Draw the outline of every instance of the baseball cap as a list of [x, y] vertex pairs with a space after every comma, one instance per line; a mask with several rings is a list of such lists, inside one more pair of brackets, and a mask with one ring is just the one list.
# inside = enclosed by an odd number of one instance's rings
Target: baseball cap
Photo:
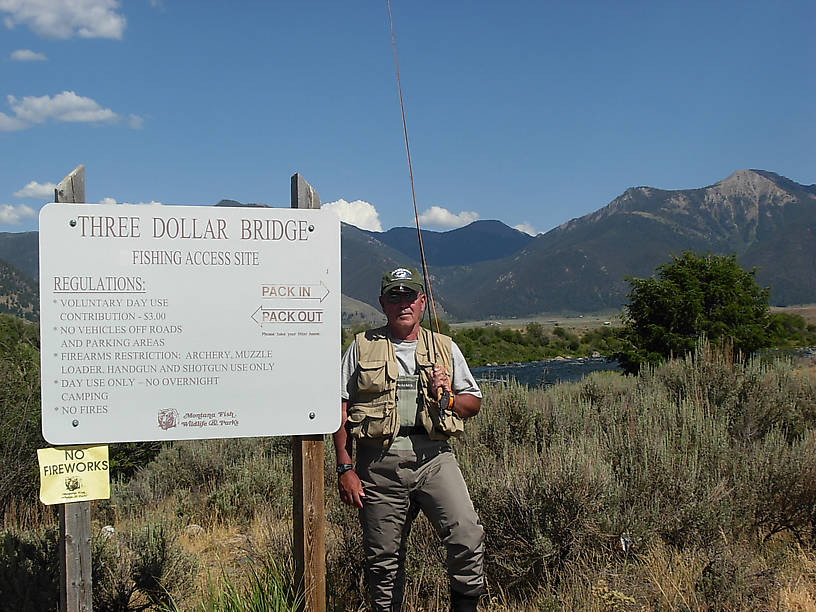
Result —
[[382, 276], [380, 296], [385, 294], [392, 290], [424, 292], [422, 278], [414, 268], [408, 267], [399, 267], [395, 269], [387, 272]]

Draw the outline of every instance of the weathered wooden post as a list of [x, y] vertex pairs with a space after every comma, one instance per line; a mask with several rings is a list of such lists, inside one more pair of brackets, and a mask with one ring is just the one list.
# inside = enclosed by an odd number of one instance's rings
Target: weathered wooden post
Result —
[[[292, 445], [293, 467], [293, 516], [295, 571], [296, 584], [302, 585], [304, 592], [304, 600], [300, 608], [306, 612], [326, 612], [326, 592], [324, 482], [324, 444], [322, 435], [293, 436]], [[291, 177], [291, 208], [320, 209], [319, 194], [297, 173]], [[309, 401], [308, 390], [304, 389], [304, 400]]]
[[[60, 571], [60, 596], [59, 611], [64, 612], [92, 612], [92, 577], [90, 515], [90, 501], [66, 503], [59, 505], [59, 543], [58, 548]], [[56, 186], [54, 202], [71, 203], [85, 203], [84, 165], [79, 165]]]

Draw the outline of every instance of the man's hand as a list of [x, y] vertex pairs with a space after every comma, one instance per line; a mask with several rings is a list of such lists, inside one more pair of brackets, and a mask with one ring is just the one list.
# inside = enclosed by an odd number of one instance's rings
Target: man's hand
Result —
[[428, 389], [431, 399], [437, 400], [442, 390], [450, 390], [450, 383], [448, 377], [444, 368], [434, 365], [432, 371], [429, 381], [429, 389]]
[[363, 505], [362, 499], [365, 495], [360, 479], [354, 470], [348, 470], [339, 476], [338, 483], [338, 487], [340, 498], [344, 503], [361, 509]]

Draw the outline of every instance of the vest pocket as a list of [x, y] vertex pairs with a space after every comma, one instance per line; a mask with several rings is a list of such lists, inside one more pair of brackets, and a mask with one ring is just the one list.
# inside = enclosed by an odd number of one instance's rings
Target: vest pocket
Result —
[[431, 440], [435, 440], [446, 439], [452, 437], [460, 437], [464, 432], [464, 421], [457, 415], [449, 410], [445, 410], [445, 418], [441, 418], [439, 407], [436, 402], [432, 402], [426, 399], [423, 404], [423, 407], [420, 413], [420, 420], [422, 425], [426, 430]]
[[385, 401], [380, 403], [360, 404], [353, 404], [349, 409], [347, 417], [349, 433], [356, 439], [367, 438], [393, 438], [399, 426], [399, 418], [397, 410], [393, 408], [389, 410], [389, 403]]
[[415, 357], [418, 368], [430, 368], [434, 365], [431, 360], [429, 352], [423, 351], [419, 348], [415, 351]]
[[390, 372], [389, 362], [381, 360], [358, 361], [358, 391], [362, 393], [381, 393], [387, 390], [389, 381], [396, 380], [396, 374]]

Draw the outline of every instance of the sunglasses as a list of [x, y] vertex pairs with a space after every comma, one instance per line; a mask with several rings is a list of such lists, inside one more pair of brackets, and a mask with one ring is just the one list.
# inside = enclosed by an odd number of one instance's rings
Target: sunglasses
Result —
[[390, 303], [395, 304], [404, 302], [413, 303], [418, 297], [418, 293], [414, 291], [410, 292], [390, 292], [386, 294], [386, 301]]

